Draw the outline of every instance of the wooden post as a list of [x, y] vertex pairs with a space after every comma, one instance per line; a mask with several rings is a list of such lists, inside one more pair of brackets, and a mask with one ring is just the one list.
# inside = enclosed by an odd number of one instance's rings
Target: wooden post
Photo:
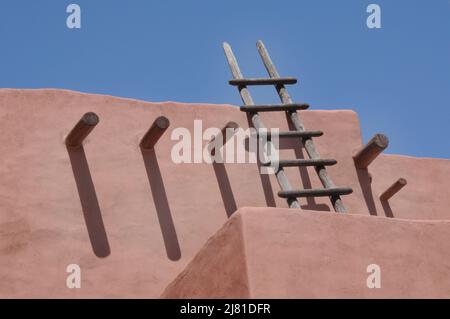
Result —
[[389, 145], [389, 141], [387, 136], [383, 134], [377, 134], [353, 157], [356, 168], [362, 169], [367, 168], [379, 154], [383, 152]]
[[398, 192], [405, 186], [407, 185], [407, 183], [406, 179], [402, 178], [400, 178], [381, 195], [380, 198], [381, 201], [387, 201]]
[[[231, 139], [235, 132], [235, 130], [239, 128], [238, 124], [232, 121], [230, 121], [222, 128], [221, 133], [216, 136], [212, 138], [208, 145], [211, 151], [211, 155], [214, 156], [216, 152], [214, 140], [215, 141], [221, 134], [222, 138], [222, 148], [227, 143], [229, 139]], [[227, 134], [227, 130], [233, 130], [233, 134], [229, 136]]]
[[166, 117], [163, 116], [159, 117], [155, 120], [150, 128], [141, 140], [140, 145], [141, 148], [147, 150], [153, 149], [156, 144], [161, 137], [170, 125], [170, 122]]
[[71, 131], [66, 138], [65, 142], [68, 147], [73, 148], [77, 148], [81, 147], [84, 140], [90, 133], [99, 122], [99, 117], [94, 112], [90, 112], [83, 115], [83, 116]]

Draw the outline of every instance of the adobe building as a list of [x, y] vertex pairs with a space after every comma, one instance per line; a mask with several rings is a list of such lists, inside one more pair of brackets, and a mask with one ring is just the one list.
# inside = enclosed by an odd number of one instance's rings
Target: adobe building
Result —
[[[364, 148], [357, 114], [350, 110], [303, 110], [304, 106], [282, 102], [280, 112], [251, 111], [230, 105], [174, 103], [155, 103], [62, 90], [34, 90], [0, 89], [1, 151], [0, 170], [0, 298], [391, 298], [450, 298], [450, 160], [382, 154], [388, 140], [380, 134]], [[249, 163], [174, 163], [172, 153], [175, 142], [171, 134], [179, 127], [193, 133], [195, 120], [201, 120], [204, 128], [222, 128], [228, 123], [244, 128], [253, 127], [256, 119], [269, 128], [278, 128], [280, 132], [299, 131], [289, 117], [295, 113], [301, 120], [306, 130], [320, 130], [324, 135], [280, 138], [280, 160], [288, 160], [277, 174], [260, 174], [260, 165]], [[245, 103], [249, 101], [247, 88], [263, 79], [243, 79], [232, 73]], [[79, 265], [81, 287], [72, 289], [68, 285], [68, 265]], [[310, 158], [304, 144], [311, 139], [321, 159], [332, 159], [338, 162], [307, 163]], [[381, 275], [381, 287], [371, 287], [368, 283], [370, 265], [378, 265]], [[263, 84], [275, 85], [283, 99], [283, 90], [291, 79], [271, 75], [272, 79]], [[229, 62], [233, 68], [232, 55], [228, 54]], [[207, 147], [208, 141], [202, 140], [202, 148]]]

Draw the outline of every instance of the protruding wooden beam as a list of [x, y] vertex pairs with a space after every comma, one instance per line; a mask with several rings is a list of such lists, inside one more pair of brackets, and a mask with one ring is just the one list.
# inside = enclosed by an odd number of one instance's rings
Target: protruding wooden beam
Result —
[[[222, 148], [228, 141], [228, 140], [232, 138], [235, 132], [239, 127], [240, 126], [236, 123], [232, 121], [230, 121], [222, 128], [221, 133], [212, 138], [208, 145], [208, 146], [211, 151], [211, 155], [214, 156], [216, 152], [214, 140], [215, 141], [221, 134], [222, 138]], [[233, 132], [234, 133], [229, 136], [227, 134], [227, 130], [232, 130]]]
[[407, 180], [403, 178], [400, 178], [383, 193], [381, 194], [380, 199], [382, 201], [387, 201], [398, 192], [405, 186], [407, 185]]
[[153, 149], [156, 144], [161, 137], [168, 128], [170, 126], [170, 122], [166, 117], [162, 116], [159, 116], [154, 122], [142, 139], [140, 143], [140, 147], [145, 150], [148, 150]]
[[389, 141], [387, 136], [383, 134], [377, 134], [353, 157], [356, 168], [362, 169], [367, 168], [379, 154], [383, 152], [389, 145]]
[[99, 122], [99, 117], [94, 112], [90, 112], [83, 115], [83, 116], [71, 131], [66, 138], [65, 142], [68, 147], [73, 148], [77, 148], [81, 147], [84, 140], [90, 133]]

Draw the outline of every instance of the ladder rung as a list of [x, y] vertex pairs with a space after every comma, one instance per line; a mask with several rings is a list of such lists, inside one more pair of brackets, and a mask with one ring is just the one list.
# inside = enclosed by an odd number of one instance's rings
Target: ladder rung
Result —
[[343, 195], [348, 195], [352, 193], [354, 191], [350, 188], [327, 188], [325, 189], [314, 189], [298, 190], [282, 191], [278, 192], [278, 196], [284, 198], [289, 198], [310, 197], [321, 197]]
[[266, 166], [270, 166], [276, 164], [280, 167], [289, 167], [310, 166], [329, 166], [336, 165], [337, 161], [333, 159], [296, 159], [292, 160], [281, 160], [274, 162], [270, 162], [264, 163], [261, 165]]
[[277, 133], [274, 133], [269, 130], [265, 131], [267, 132], [261, 131], [259, 131], [258, 134], [260, 136], [265, 136], [269, 137], [274, 136], [274, 135], [279, 137], [280, 138], [287, 138], [308, 137], [319, 137], [325, 134], [321, 131], [281, 131]]
[[238, 86], [259, 85], [285, 85], [296, 84], [298, 79], [289, 77], [287, 78], [256, 78], [238, 79], [234, 79], [229, 81], [229, 84], [233, 86]]
[[260, 105], [244, 106], [240, 107], [240, 110], [244, 112], [267, 112], [284, 111], [288, 111], [305, 110], [309, 108], [309, 104], [283, 104], [279, 105]]

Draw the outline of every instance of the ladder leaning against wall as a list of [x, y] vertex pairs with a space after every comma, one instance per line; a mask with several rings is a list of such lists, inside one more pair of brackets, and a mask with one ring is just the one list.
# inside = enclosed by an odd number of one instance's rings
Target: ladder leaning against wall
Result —
[[[248, 114], [255, 129], [262, 134], [267, 131], [261, 118], [258, 112], [272, 112], [281, 111], [286, 113], [288, 119], [296, 130], [284, 132], [279, 132], [279, 138], [299, 138], [310, 159], [279, 160], [275, 172], [276, 177], [281, 189], [278, 193], [278, 196], [286, 199], [290, 208], [301, 208], [297, 199], [303, 197], [329, 197], [336, 212], [346, 213], [346, 209], [342, 201], [341, 196], [351, 194], [353, 189], [345, 187], [336, 187], [325, 167], [338, 163], [333, 159], [322, 159], [316, 149], [312, 138], [321, 136], [324, 133], [320, 131], [307, 131], [297, 111], [308, 109], [309, 105], [301, 103], [294, 103], [289, 95], [285, 85], [296, 84], [297, 80], [294, 78], [282, 78], [275, 67], [262, 41], [257, 41], [257, 48], [270, 78], [244, 78], [241, 72], [236, 59], [229, 44], [225, 42], [223, 46], [234, 80], [229, 81], [230, 85], [237, 87], [244, 104], [240, 109]], [[291, 185], [283, 168], [294, 166], [313, 166], [315, 169], [324, 188], [320, 189], [310, 189], [294, 190]], [[247, 87], [256, 85], [274, 85], [283, 104], [275, 105], [255, 105]], [[271, 166], [270, 162], [262, 164]]]

